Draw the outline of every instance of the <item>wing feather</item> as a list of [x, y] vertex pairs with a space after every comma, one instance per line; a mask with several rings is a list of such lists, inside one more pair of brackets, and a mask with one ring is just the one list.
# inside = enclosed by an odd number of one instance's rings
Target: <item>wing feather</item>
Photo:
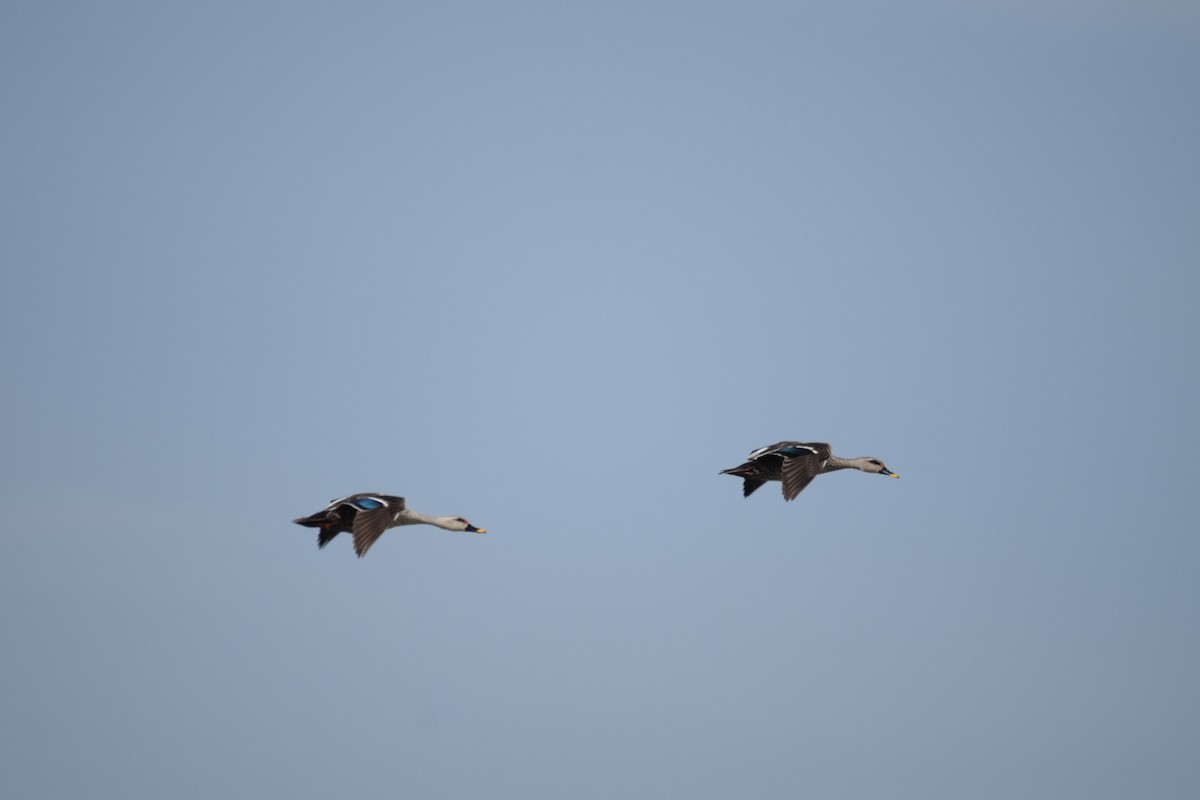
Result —
[[820, 456], [814, 453], [784, 458], [781, 470], [782, 474], [783, 494], [786, 501], [791, 501], [820, 473], [827, 459]]
[[368, 510], [360, 510], [355, 518], [352, 532], [355, 552], [361, 558], [392, 524], [394, 511], [385, 505], [379, 508]]

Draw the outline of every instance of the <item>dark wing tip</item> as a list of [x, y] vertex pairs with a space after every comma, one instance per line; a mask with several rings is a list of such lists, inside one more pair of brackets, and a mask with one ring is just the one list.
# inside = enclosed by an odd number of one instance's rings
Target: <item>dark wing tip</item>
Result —
[[744, 479], [743, 492], [743, 496], [744, 498], [748, 497], [759, 488], [766, 483], [766, 481], [748, 477]]

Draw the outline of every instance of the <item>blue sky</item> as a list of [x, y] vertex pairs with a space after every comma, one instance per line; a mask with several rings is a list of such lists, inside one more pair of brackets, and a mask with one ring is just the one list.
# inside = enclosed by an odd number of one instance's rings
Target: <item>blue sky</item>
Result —
[[[1194, 797], [1200, 789], [1200, 581], [1191, 483], [1199, 443], [1200, 17], [1184, 3], [978, 3], [889, 4], [9, 3], [1, 13], [3, 335], [6, 555], [0, 562], [0, 791], [11, 797], [833, 798]], [[290, 520], [356, 490], [403, 494], [422, 513], [465, 515], [486, 537], [417, 527], [391, 531], [360, 561], [342, 539], [323, 550]], [[773, 485], [743, 500], [738, 479], [717, 474], [758, 446], [786, 438], [831, 442], [839, 455], [881, 457], [902, 480], [845, 472], [820, 478], [792, 504]]]

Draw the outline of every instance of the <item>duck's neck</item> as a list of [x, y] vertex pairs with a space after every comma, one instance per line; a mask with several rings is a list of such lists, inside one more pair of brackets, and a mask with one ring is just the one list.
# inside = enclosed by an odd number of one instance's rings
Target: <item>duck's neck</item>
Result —
[[862, 463], [863, 459], [859, 458], [849, 459], [845, 459], [831, 454], [827, 460], [822, 472], [829, 472], [847, 468], [862, 469]]
[[408, 524], [427, 524], [448, 530], [457, 530], [456, 524], [457, 518], [450, 516], [430, 516], [406, 509], [402, 516]]

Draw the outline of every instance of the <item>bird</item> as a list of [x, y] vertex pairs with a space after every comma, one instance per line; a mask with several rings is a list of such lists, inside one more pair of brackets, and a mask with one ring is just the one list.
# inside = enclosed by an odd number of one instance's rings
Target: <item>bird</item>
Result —
[[852, 468], [871, 473], [876, 473], [898, 478], [898, 474], [891, 472], [879, 459], [871, 457], [842, 458], [832, 454], [831, 446], [826, 443], [785, 441], [759, 448], [750, 453], [746, 462], [736, 467], [724, 470], [720, 474], [736, 475], [744, 479], [743, 496], [748, 497], [757, 489], [770, 480], [780, 480], [785, 501], [792, 501], [817, 475], [847, 468]]
[[331, 501], [329, 505], [315, 514], [293, 520], [295, 524], [319, 529], [318, 548], [322, 548], [341, 532], [352, 533], [356, 555], [361, 558], [388, 528], [412, 524], [428, 524], [451, 531], [467, 531], [482, 534], [487, 530], [475, 527], [464, 518], [452, 516], [430, 516], [408, 509], [405, 498], [377, 493], [359, 493]]

